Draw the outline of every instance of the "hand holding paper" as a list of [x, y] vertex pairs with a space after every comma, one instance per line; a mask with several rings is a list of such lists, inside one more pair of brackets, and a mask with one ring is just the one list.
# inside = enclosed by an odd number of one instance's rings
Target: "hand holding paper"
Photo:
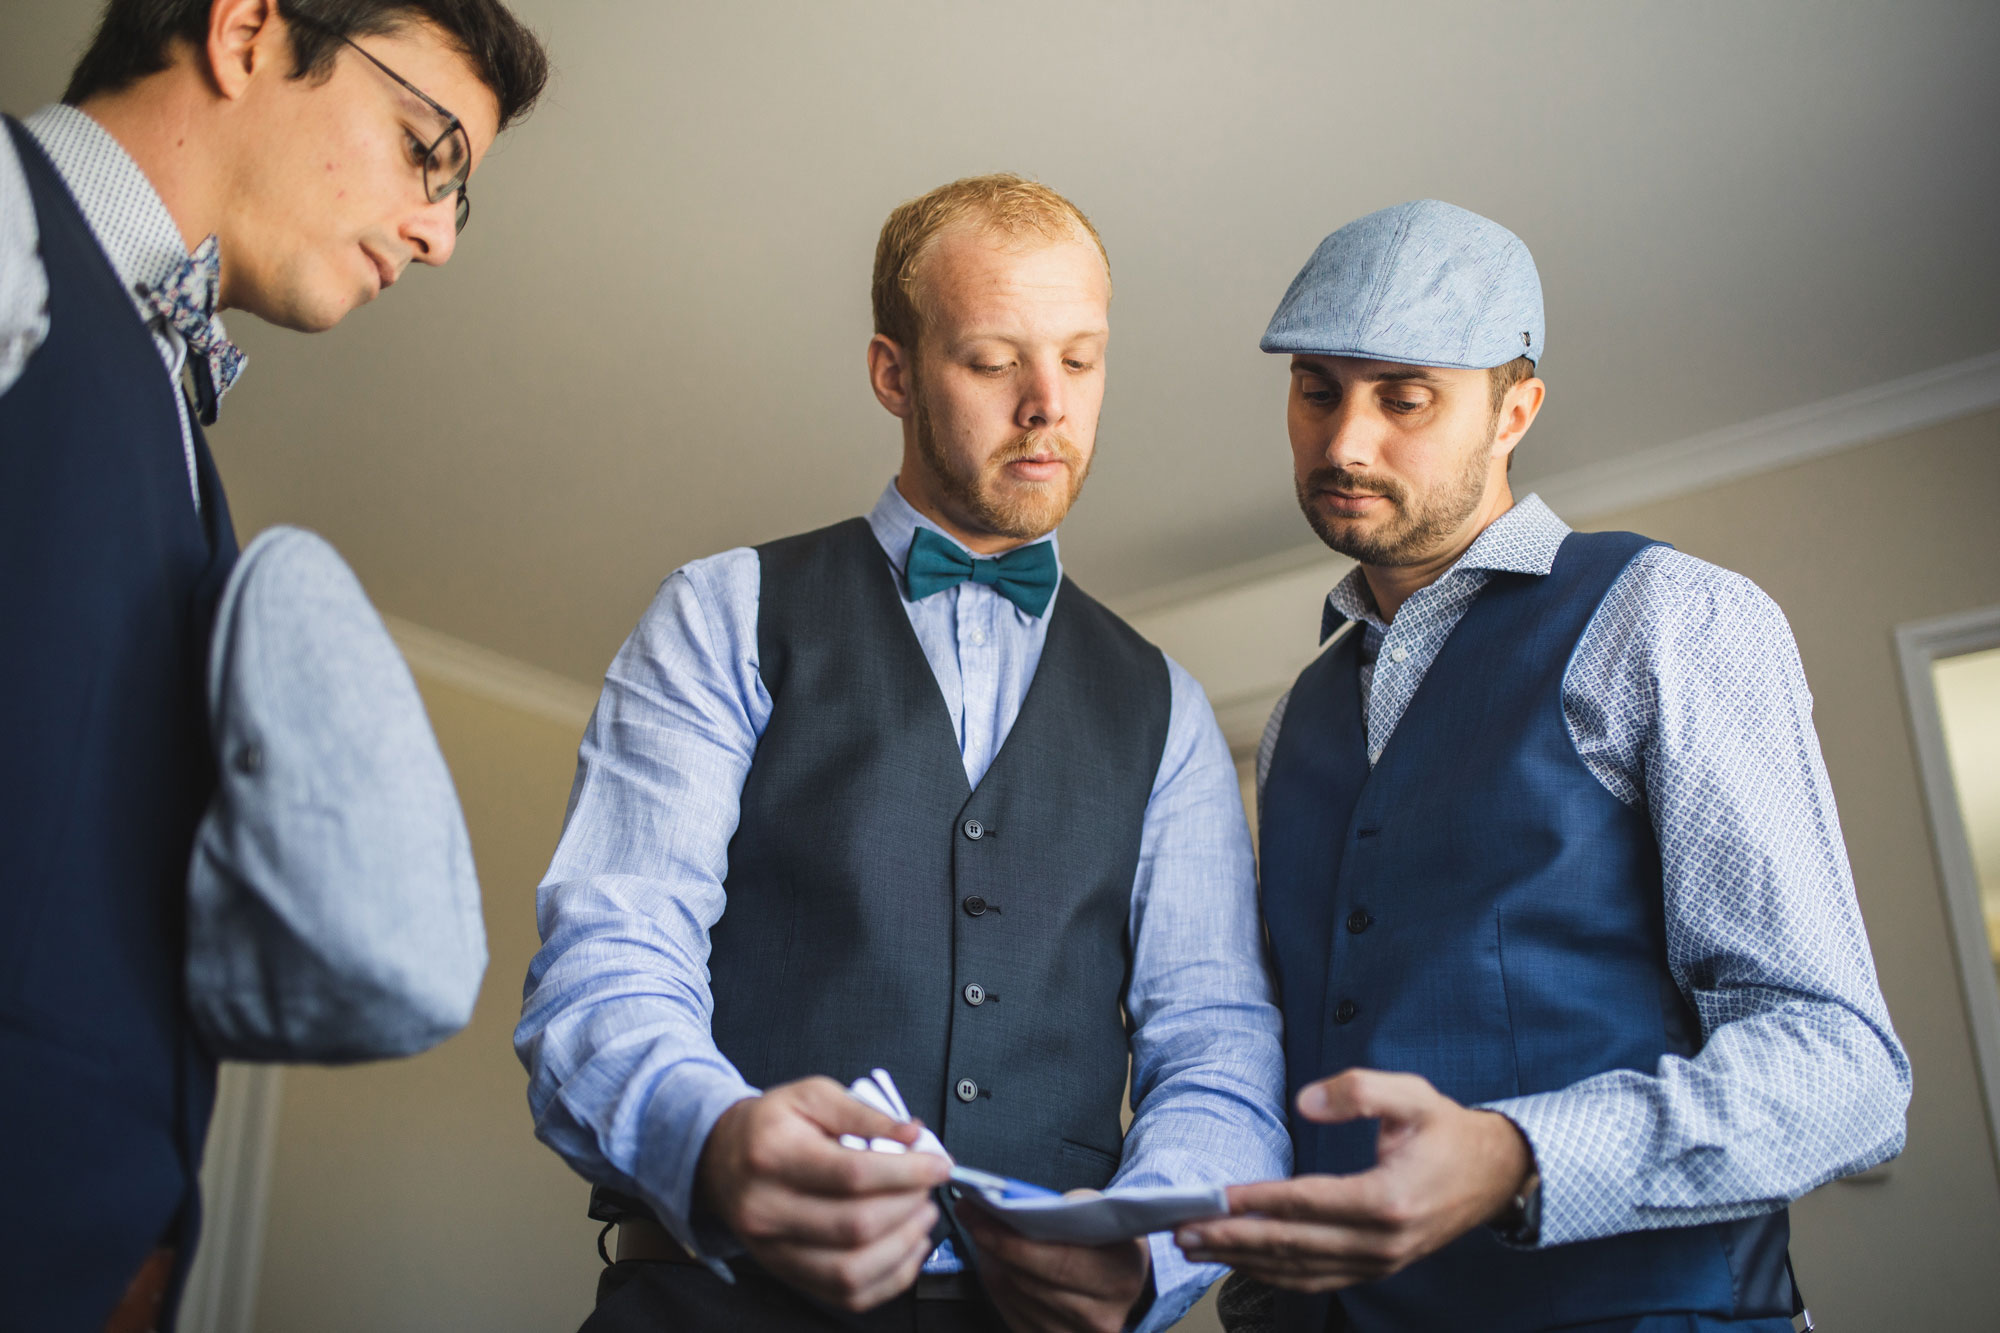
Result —
[[[938, 1214], [929, 1192], [948, 1178], [945, 1164], [929, 1153], [909, 1154], [904, 1141], [920, 1141], [925, 1130], [857, 1102], [831, 1080], [811, 1077], [736, 1103], [717, 1121], [702, 1152], [697, 1172], [698, 1200], [728, 1225], [754, 1258], [769, 1271], [819, 1299], [853, 1311], [869, 1310], [910, 1287], [930, 1247], [930, 1232]], [[894, 1144], [901, 1154], [850, 1152], [838, 1145], [842, 1135]]]

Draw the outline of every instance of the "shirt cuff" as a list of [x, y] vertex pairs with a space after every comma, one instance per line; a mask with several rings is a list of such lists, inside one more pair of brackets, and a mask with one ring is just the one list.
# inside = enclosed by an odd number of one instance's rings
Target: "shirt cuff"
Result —
[[[1540, 1235], [1532, 1248], [1541, 1248], [1643, 1229], [1637, 1215], [1640, 1170], [1630, 1155], [1616, 1150], [1617, 1144], [1645, 1142], [1633, 1126], [1606, 1124], [1602, 1117], [1619, 1109], [1614, 1099], [1581, 1098], [1559, 1091], [1490, 1102], [1474, 1108], [1503, 1114], [1520, 1130], [1530, 1146], [1541, 1183]], [[1582, 1116], [1579, 1101], [1588, 1101], [1592, 1116]]]
[[1206, 1291], [1228, 1271], [1224, 1265], [1194, 1264], [1185, 1257], [1175, 1243], [1171, 1232], [1161, 1232], [1146, 1237], [1151, 1256], [1151, 1281], [1155, 1295], [1145, 1315], [1135, 1326], [1135, 1333], [1155, 1333], [1168, 1328], [1181, 1319]]
[[657, 1086], [644, 1117], [634, 1179], [649, 1206], [677, 1242], [712, 1269], [720, 1269], [720, 1259], [743, 1252], [739, 1241], [717, 1220], [696, 1216], [693, 1193], [699, 1159], [713, 1128], [724, 1112], [739, 1102], [759, 1095], [758, 1090], [731, 1072], [696, 1065], [677, 1072]]

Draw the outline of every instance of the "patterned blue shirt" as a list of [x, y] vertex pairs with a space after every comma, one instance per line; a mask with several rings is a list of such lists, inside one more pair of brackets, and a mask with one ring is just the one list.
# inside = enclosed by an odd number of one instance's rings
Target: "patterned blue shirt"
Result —
[[[1560, 1090], [1490, 1103], [1527, 1135], [1543, 1181], [1542, 1245], [1648, 1229], [1725, 1221], [1769, 1211], [1826, 1182], [1882, 1162], [1901, 1150], [1912, 1076], [1878, 987], [1795, 644], [1780, 609], [1747, 579], [1666, 547], [1650, 547], [1619, 576], [1586, 630], [1563, 680], [1564, 715], [1576, 750], [1603, 787], [1630, 806], [1644, 802], [1661, 849], [1669, 968], [1700, 1019], [1705, 1045], [1691, 1060], [1666, 1054], [1653, 1072], [1609, 1071]], [[1436, 656], [1493, 571], [1547, 575], [1569, 527], [1531, 495], [1487, 528], [1457, 563], [1383, 622], [1359, 568], [1330, 593], [1328, 622], [1360, 625], [1363, 709], [1370, 766], [1381, 754]], [[1260, 793], [1286, 707], [1280, 700], [1257, 756]]]
[[[740, 792], [773, 707], [757, 666], [758, 557], [740, 548], [687, 565], [669, 577], [615, 660], [583, 740], [563, 836], [537, 898], [542, 947], [530, 966], [515, 1047], [528, 1070], [537, 1134], [584, 1176], [645, 1198], [683, 1245], [726, 1254], [732, 1242], [691, 1215], [691, 1193], [698, 1156], [718, 1116], [755, 1091], [713, 1044], [708, 932], [725, 910], [726, 848], [737, 826]], [[1171, 712], [1166, 744], [1147, 807], [1128, 921], [1133, 1118], [1114, 1184], [1231, 1183], [1289, 1174], [1279, 1023], [1263, 963], [1248, 831], [1231, 757], [1201, 687], [1170, 660]], [[1007, 737], [1038, 664], [1048, 621], [1021, 612], [989, 586], [968, 582], [905, 607], [952, 716], [969, 781], [977, 785]], [[1222, 1270], [1188, 1263], [1165, 1233], [1151, 1240], [1157, 1298], [1143, 1327], [1161, 1328], [1175, 1321]], [[868, 519], [898, 582], [916, 528], [931, 525], [890, 484]]]

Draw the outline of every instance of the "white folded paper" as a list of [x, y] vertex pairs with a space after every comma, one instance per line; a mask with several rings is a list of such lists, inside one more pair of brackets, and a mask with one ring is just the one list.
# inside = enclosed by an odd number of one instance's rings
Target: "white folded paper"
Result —
[[[1098, 1245], [1170, 1230], [1181, 1224], [1228, 1213], [1225, 1187], [1120, 1187], [1101, 1193], [1065, 1196], [1036, 1186], [954, 1163], [951, 1176], [960, 1198], [990, 1212], [1022, 1235], [1034, 1240], [1069, 1244]], [[912, 1118], [887, 1071], [879, 1069], [850, 1086], [851, 1094], [878, 1111], [904, 1122]], [[891, 1139], [866, 1140], [846, 1134], [839, 1139], [846, 1147], [888, 1152], [926, 1151], [953, 1160], [935, 1135], [926, 1127], [913, 1149]]]

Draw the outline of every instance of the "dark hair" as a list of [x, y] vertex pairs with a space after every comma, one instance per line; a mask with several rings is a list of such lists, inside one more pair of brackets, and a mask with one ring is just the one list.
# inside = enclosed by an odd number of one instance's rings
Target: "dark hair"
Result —
[[[450, 37], [498, 102], [502, 130], [528, 112], [541, 92], [548, 74], [548, 58], [539, 40], [497, 0], [275, 0], [277, 11], [287, 20], [294, 61], [293, 78], [326, 77], [343, 37], [387, 33], [412, 20], [427, 20]], [[62, 100], [75, 105], [97, 94], [115, 92], [170, 65], [174, 40], [184, 40], [199, 49], [206, 39], [213, 0], [108, 0], [97, 33], [73, 72]]]

